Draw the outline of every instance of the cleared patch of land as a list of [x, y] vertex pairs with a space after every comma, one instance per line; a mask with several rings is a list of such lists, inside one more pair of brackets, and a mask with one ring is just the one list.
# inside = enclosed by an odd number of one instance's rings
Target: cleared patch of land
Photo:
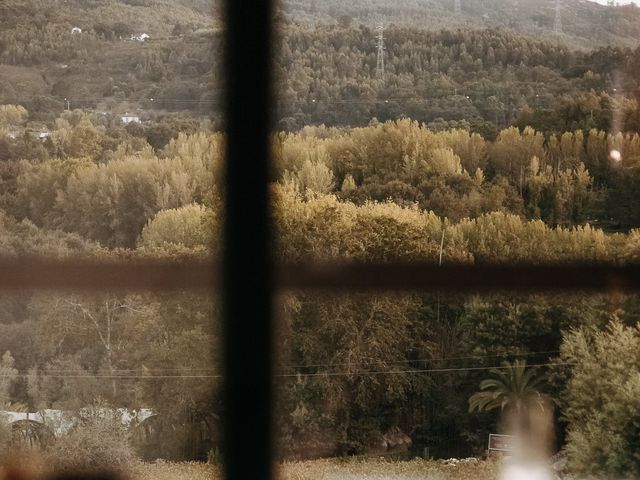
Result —
[[129, 478], [132, 480], [180, 480], [185, 479], [200, 480], [223, 479], [222, 471], [219, 467], [202, 463], [194, 462], [182, 462], [178, 463], [168, 462], [160, 462], [156, 463], [141, 463], [132, 467]]
[[42, 68], [23, 66], [19, 66], [0, 64], [0, 91], [9, 85], [14, 91], [16, 96], [20, 96], [21, 99], [33, 95], [43, 95], [49, 93], [50, 88], [45, 79], [46, 77], [42, 72]]

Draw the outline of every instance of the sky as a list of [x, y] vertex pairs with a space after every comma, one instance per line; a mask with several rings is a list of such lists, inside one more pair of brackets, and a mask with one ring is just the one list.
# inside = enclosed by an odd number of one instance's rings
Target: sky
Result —
[[[618, 0], [618, 3], [621, 4], [628, 4], [633, 3], [640, 4], [640, 1], [638, 0]], [[605, 0], [590, 0], [600, 4], [605, 5], [607, 4], [607, 1]]]

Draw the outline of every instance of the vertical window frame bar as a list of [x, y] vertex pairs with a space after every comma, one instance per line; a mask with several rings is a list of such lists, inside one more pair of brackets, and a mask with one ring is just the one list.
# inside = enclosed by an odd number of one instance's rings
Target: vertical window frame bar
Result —
[[269, 178], [272, 86], [271, 50], [272, 46], [272, 0], [225, 0], [225, 88], [226, 156], [223, 282], [223, 342], [224, 346], [223, 413], [223, 451], [225, 479], [272, 479], [273, 438], [272, 419], [272, 340], [273, 278], [271, 229], [268, 198], [268, 182]]

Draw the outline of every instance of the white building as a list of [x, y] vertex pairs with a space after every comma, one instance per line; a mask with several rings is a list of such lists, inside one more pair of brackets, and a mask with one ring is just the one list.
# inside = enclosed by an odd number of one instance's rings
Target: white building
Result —
[[39, 133], [38, 138], [43, 141], [50, 137], [50, 132], [46, 131]]
[[121, 115], [121, 119], [122, 123], [126, 125], [132, 123], [142, 123], [137, 115], [132, 115], [126, 114], [122, 116]]
[[131, 36], [131, 40], [135, 41], [144, 42], [149, 39], [150, 39], [150, 36], [148, 34], [144, 33], [140, 34]]
[[78, 27], [73, 27], [71, 31], [72, 34], [81, 34], [83, 30]]

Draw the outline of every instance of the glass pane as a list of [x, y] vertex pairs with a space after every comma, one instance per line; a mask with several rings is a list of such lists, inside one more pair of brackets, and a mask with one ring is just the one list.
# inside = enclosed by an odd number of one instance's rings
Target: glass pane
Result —
[[[635, 417], [619, 414], [637, 406], [636, 378], [640, 372], [637, 353], [640, 341], [637, 295], [537, 294], [446, 295], [442, 294], [341, 294], [298, 291], [282, 295], [279, 306], [276, 425], [279, 438], [280, 478], [483, 478], [515, 478], [521, 475], [548, 478], [573, 471], [585, 472], [598, 451], [621, 466], [635, 446]], [[619, 448], [607, 452], [602, 443], [615, 439]], [[601, 433], [597, 438], [591, 436], [594, 430]]]
[[[1, 0], [0, 5], [0, 256], [14, 260], [33, 259], [123, 263], [209, 261], [218, 255], [223, 146], [220, 95], [220, 13], [213, 1], [102, 0], [82, 1]], [[3, 466], [52, 470], [116, 469], [132, 479], [173, 475], [173, 463], [195, 461], [208, 473], [220, 462], [220, 301], [209, 292], [111, 292], [105, 289], [97, 292], [73, 291], [20, 292], [14, 296], [0, 292], [0, 462]]]
[[32, 293], [1, 297], [0, 346], [1, 396], [2, 456], [9, 465], [26, 455], [32, 465], [46, 472], [61, 471], [114, 470], [123, 474], [150, 475], [154, 468], [140, 462], [197, 460], [214, 462], [219, 441], [219, 402], [221, 378], [219, 341], [218, 302], [203, 294], [183, 292], [168, 294], [110, 294]]
[[[424, 263], [434, 265], [631, 265], [640, 263], [640, 211], [634, 187], [640, 177], [637, 40], [640, 29], [640, 9], [633, 2], [530, 0], [353, 0], [283, 0], [278, 18], [279, 42], [276, 58], [277, 92], [274, 135], [274, 204], [278, 260], [320, 269], [324, 263]], [[510, 293], [456, 296], [428, 292], [404, 295], [371, 293], [297, 291], [283, 295], [280, 308], [277, 418], [282, 478], [552, 478], [555, 474], [600, 477], [638, 476], [635, 414], [622, 406], [640, 367], [636, 353], [621, 354], [621, 345], [636, 346], [637, 295], [539, 294]], [[525, 404], [520, 415], [510, 417], [514, 403], [483, 403], [489, 396], [477, 396], [471, 413], [469, 401], [484, 381], [501, 377], [490, 368], [544, 380], [526, 394], [547, 393], [559, 403], [541, 395], [540, 408]], [[612, 424], [605, 425], [600, 394], [617, 398], [610, 410], [603, 407]], [[505, 455], [517, 460], [513, 465], [504, 462]]]
[[589, 225], [608, 232], [626, 231], [640, 225], [640, 218], [631, 188], [638, 176], [636, 76], [634, 45], [640, 19], [640, 10], [634, 6], [604, 6], [594, 2], [499, 0], [488, 1], [454, 0], [422, 2], [341, 2], [329, 1], [283, 2], [276, 70], [278, 85], [275, 146], [276, 175], [282, 188], [308, 198], [309, 194], [331, 195], [344, 203], [389, 202], [433, 213], [456, 224], [466, 219], [494, 222], [522, 220], [543, 222], [547, 227], [569, 229]]
[[[205, 209], [219, 202], [222, 154], [220, 96], [219, 16], [207, 0], [175, 3], [148, 0], [47, 2], [12, 0], [0, 6], [2, 31], [0, 45], [0, 202], [3, 218], [17, 238], [6, 253], [70, 256], [69, 250], [118, 249], [155, 248], [158, 242], [172, 244], [175, 251], [192, 248], [200, 239], [186, 237], [163, 238], [156, 232], [143, 235], [144, 228], [160, 211], [168, 211], [157, 221], [177, 235], [190, 225], [199, 225]], [[36, 236], [54, 235], [52, 242], [32, 240]], [[50, 244], [58, 238], [60, 253]]]

